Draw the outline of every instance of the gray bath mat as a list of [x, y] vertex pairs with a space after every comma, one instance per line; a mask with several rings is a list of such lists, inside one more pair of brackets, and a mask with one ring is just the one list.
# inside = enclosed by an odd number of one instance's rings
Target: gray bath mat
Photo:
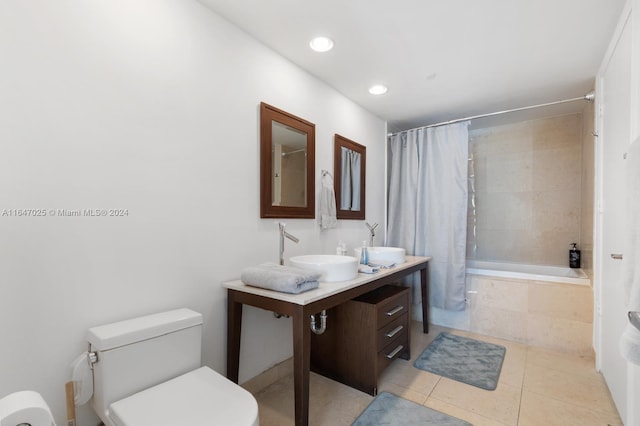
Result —
[[505, 347], [444, 332], [438, 335], [427, 347], [414, 363], [417, 368], [461, 382], [488, 390], [495, 390], [498, 380], [506, 351]]
[[427, 426], [473, 426], [469, 423], [410, 401], [401, 398], [395, 395], [385, 392], [381, 392], [377, 396], [359, 416], [351, 426], [375, 426], [379, 425], [390, 426], [410, 426], [414, 425]]

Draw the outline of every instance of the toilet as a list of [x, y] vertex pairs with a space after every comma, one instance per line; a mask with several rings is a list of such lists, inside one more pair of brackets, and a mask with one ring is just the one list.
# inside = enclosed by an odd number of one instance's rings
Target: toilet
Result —
[[[258, 425], [258, 406], [254, 397], [247, 391], [208, 367], [201, 367], [202, 315], [189, 309], [178, 309], [172, 311], [155, 314], [91, 328], [88, 332], [89, 351], [87, 355], [92, 370], [93, 392], [90, 399], [93, 408], [106, 426], [245, 425], [249, 426]], [[91, 386], [86, 383], [81, 383], [85, 390]]]

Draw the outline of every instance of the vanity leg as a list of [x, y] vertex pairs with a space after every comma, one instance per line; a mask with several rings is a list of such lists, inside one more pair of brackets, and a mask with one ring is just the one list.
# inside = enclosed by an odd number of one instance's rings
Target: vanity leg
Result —
[[429, 297], [429, 263], [427, 262], [424, 269], [420, 269], [421, 292], [422, 302], [421, 300], [422, 309], [423, 331], [424, 334], [428, 334], [428, 319]]
[[303, 306], [299, 305], [294, 307], [293, 320], [293, 341], [294, 363], [294, 384], [295, 406], [295, 426], [307, 426], [309, 414], [309, 393], [310, 371], [310, 334], [309, 315], [305, 314]]
[[240, 348], [241, 328], [243, 304], [235, 301], [235, 291], [228, 289], [227, 308], [227, 378], [233, 382], [238, 383], [239, 375], [239, 364]]

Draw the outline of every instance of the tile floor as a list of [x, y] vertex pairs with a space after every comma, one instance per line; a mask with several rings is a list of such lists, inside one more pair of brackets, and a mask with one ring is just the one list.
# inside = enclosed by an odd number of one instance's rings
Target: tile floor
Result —
[[[465, 420], [476, 426], [495, 425], [556, 425], [569, 426], [622, 425], [602, 376], [595, 371], [593, 358], [566, 354], [472, 333], [432, 326], [428, 335], [421, 334], [421, 324], [416, 322], [412, 326], [411, 361], [396, 359], [383, 373], [380, 379], [379, 391], [386, 391]], [[442, 330], [503, 345], [507, 350], [497, 389], [493, 391], [487, 391], [417, 369], [412, 364], [425, 348]], [[310, 425], [324, 425], [329, 426], [350, 425], [374, 397], [316, 374], [311, 373], [310, 396]], [[289, 374], [255, 394], [259, 404], [260, 426], [293, 425], [293, 376]]]

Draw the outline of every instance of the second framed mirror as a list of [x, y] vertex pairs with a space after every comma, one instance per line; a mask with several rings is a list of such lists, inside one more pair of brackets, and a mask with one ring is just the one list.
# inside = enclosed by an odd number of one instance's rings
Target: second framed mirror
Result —
[[365, 220], [365, 214], [366, 147], [335, 133], [334, 142], [334, 189], [336, 196], [337, 219], [346, 219]]

